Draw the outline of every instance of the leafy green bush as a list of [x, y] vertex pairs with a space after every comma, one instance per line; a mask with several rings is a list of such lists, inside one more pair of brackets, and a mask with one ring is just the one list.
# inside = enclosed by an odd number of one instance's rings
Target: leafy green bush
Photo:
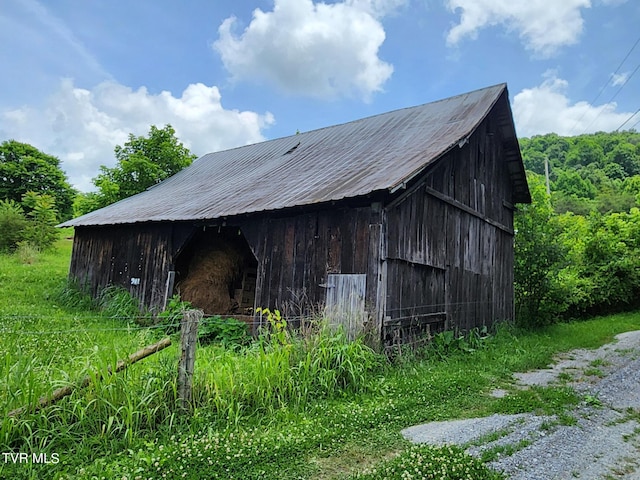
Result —
[[445, 359], [451, 355], [457, 353], [470, 353], [485, 346], [488, 338], [490, 338], [487, 327], [485, 326], [480, 329], [476, 328], [472, 329], [467, 335], [459, 335], [450, 330], [444, 331], [435, 335], [427, 347], [427, 353], [439, 359]]
[[453, 446], [444, 446], [440, 447], [427, 445], [416, 445], [409, 448], [398, 456], [375, 467], [367, 472], [354, 475], [349, 478], [356, 480], [410, 480], [414, 479], [453, 480], [496, 480], [505, 478], [500, 473], [490, 470], [480, 460], [465, 453], [461, 448]]
[[213, 343], [219, 343], [222, 347], [235, 348], [247, 345], [251, 340], [249, 333], [247, 324], [234, 318], [223, 318], [218, 315], [210, 317], [204, 317], [201, 321], [198, 330], [198, 339], [202, 344]]
[[570, 253], [573, 262], [563, 270], [564, 280], [572, 283], [571, 295], [567, 297], [568, 309], [571, 316], [580, 316], [611, 313], [640, 307], [640, 209], [632, 208], [629, 212], [604, 215], [593, 213], [584, 220], [584, 224], [580, 229], [582, 238], [572, 243]]
[[514, 220], [516, 233], [515, 240], [514, 282], [516, 310], [516, 319], [521, 326], [538, 327], [555, 322], [566, 307], [563, 301], [564, 293], [559, 280], [559, 272], [563, 265], [564, 247], [559, 240], [560, 229], [544, 185], [543, 178], [534, 174], [528, 174], [528, 179], [532, 196], [532, 204], [522, 206], [516, 214]]
[[0, 200], [0, 252], [13, 252], [17, 247], [19, 242], [24, 239], [24, 231], [28, 223], [21, 207], [17, 202], [10, 200]]

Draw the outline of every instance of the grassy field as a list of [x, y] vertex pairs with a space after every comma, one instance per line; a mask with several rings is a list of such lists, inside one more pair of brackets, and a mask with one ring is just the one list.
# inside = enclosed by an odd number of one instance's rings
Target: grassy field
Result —
[[[319, 328], [315, 335], [302, 338], [279, 336], [234, 349], [213, 344], [198, 348], [194, 383], [195, 409], [192, 415], [181, 415], [176, 409], [177, 343], [116, 375], [109, 375], [117, 360], [161, 338], [163, 331], [141, 327], [124, 313], [122, 306], [105, 304], [102, 311], [65, 288], [71, 245], [65, 231], [55, 251], [25, 257], [0, 255], [0, 404], [4, 408], [0, 432], [0, 478], [128, 478], [232, 478], [337, 479], [360, 478], [502, 478], [456, 448], [412, 447], [400, 435], [401, 428], [427, 421], [524, 412], [565, 413], [581, 400], [572, 390], [561, 386], [521, 390], [514, 387], [511, 373], [546, 366], [555, 353], [579, 347], [596, 347], [612, 339], [616, 333], [640, 328], [640, 314], [633, 313], [552, 326], [533, 333], [502, 327], [485, 339], [441, 344], [436, 348], [390, 363], [360, 342], [349, 344], [342, 335]], [[91, 383], [54, 405], [8, 418], [10, 410], [35, 404], [38, 398], [62, 386], [76, 383], [86, 375]], [[505, 398], [495, 398], [488, 394], [497, 387], [510, 392]]]

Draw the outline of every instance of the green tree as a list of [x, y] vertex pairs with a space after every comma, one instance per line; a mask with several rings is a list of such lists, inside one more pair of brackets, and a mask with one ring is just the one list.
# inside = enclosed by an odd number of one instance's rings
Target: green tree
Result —
[[627, 213], [615, 213], [604, 215], [593, 213], [588, 218], [589, 231], [585, 237], [583, 259], [580, 276], [588, 280], [591, 287], [582, 297], [583, 301], [575, 306], [578, 313], [599, 314], [614, 312], [632, 308], [637, 308], [640, 304], [640, 209], [633, 208]]
[[546, 155], [539, 151], [529, 149], [527, 152], [523, 152], [523, 160], [526, 170], [531, 171], [538, 174], [543, 175], [545, 174], [545, 165]]
[[559, 275], [562, 266], [563, 248], [558, 239], [560, 231], [554, 211], [547, 193], [544, 177], [529, 172], [527, 176], [532, 197], [532, 204], [520, 206], [514, 220], [516, 230], [515, 241], [515, 256], [514, 283], [516, 298], [516, 315], [519, 323], [526, 326], [538, 326], [551, 323], [561, 314], [565, 307]]
[[636, 176], [626, 178], [623, 183], [622, 189], [623, 193], [633, 196], [635, 199], [635, 205], [640, 207], [640, 175], [634, 175]]
[[52, 196], [60, 216], [59, 220], [64, 220], [70, 218], [72, 214], [72, 205], [76, 192], [69, 184], [65, 173], [60, 167], [60, 162], [58, 158], [44, 153], [29, 144], [22, 143], [12, 140], [0, 143], [0, 200], [12, 200], [20, 203], [26, 193], [30, 191]]
[[571, 147], [566, 156], [566, 166], [586, 166], [594, 163], [598, 165], [602, 165], [604, 158], [604, 151], [602, 147], [598, 142], [594, 136], [585, 135], [577, 137], [573, 146]]
[[622, 180], [628, 176], [628, 174], [625, 170], [620, 164], [611, 162], [605, 165], [603, 171], [606, 176], [611, 179], [618, 179]]
[[83, 205], [88, 208], [102, 207], [141, 192], [173, 175], [191, 164], [196, 157], [176, 138], [175, 131], [171, 125], [166, 125], [162, 130], [152, 125], [147, 137], [130, 134], [127, 142], [122, 146], [115, 146], [116, 167], [110, 168], [101, 165], [100, 174], [92, 181], [98, 189], [98, 198], [91, 198]]
[[611, 163], [619, 165], [623, 169], [627, 176], [632, 176], [640, 174], [640, 156], [638, 153], [636, 146], [629, 143], [620, 143], [614, 147], [607, 157], [607, 158]]
[[11, 252], [17, 248], [19, 242], [23, 240], [25, 229], [28, 223], [23, 211], [21, 205], [13, 200], [0, 200], [0, 253]]
[[57, 237], [56, 222], [57, 224], [57, 213], [55, 203], [55, 199], [50, 195], [42, 194], [34, 192], [27, 192], [23, 197], [23, 205], [26, 205], [27, 213], [28, 223], [24, 233], [24, 240], [41, 250], [48, 248], [53, 245]]
[[582, 178], [578, 172], [567, 170], [563, 170], [558, 173], [557, 179], [554, 183], [554, 190], [560, 191], [567, 195], [574, 196], [579, 198], [594, 199], [597, 193], [597, 189], [590, 180]]

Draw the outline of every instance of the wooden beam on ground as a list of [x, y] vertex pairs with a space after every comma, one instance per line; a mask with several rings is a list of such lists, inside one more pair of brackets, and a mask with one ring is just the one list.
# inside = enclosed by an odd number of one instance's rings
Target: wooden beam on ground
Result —
[[[171, 345], [171, 339], [167, 337], [156, 343], [148, 346], [130, 355], [127, 360], [119, 360], [116, 365], [115, 372], [119, 372], [125, 369], [130, 365], [139, 361]], [[36, 411], [46, 407], [55, 403], [61, 399], [71, 394], [76, 388], [84, 388], [88, 386], [91, 380], [91, 376], [85, 376], [78, 385], [68, 385], [55, 390], [50, 396], [41, 397], [35, 407]], [[11, 411], [7, 415], [10, 417], [14, 417], [23, 413], [28, 410], [29, 406], [24, 406]], [[107, 373], [114, 374], [110, 366]]]

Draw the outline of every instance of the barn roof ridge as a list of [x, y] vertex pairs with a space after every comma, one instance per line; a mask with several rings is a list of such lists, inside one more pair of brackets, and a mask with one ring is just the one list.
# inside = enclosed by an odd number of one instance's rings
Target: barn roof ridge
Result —
[[324, 130], [336, 128], [360, 122], [369, 120], [395, 112], [400, 112], [448, 101], [484, 90], [499, 88], [507, 88], [506, 82], [502, 82], [493, 85], [476, 89], [472, 91], [458, 94], [447, 98], [434, 100], [416, 105], [401, 107], [390, 111], [375, 113], [361, 118], [350, 120], [335, 124], [323, 126], [306, 131], [283, 136], [237, 146], [205, 153], [200, 158], [209, 155], [221, 152], [235, 150], [253, 146], [257, 144], [280, 141], [288, 139], [293, 139], [300, 136]]
[[500, 101], [506, 102], [504, 121], [510, 140], [510, 170], [515, 185], [522, 190], [520, 198], [524, 200], [529, 196], [524, 173], [509, 104], [506, 82], [412, 107], [407, 107], [309, 131], [203, 155], [190, 166], [166, 180], [141, 193], [64, 223], [60, 226], [90, 226], [165, 221], [206, 220], [341, 200], [370, 194], [376, 191], [391, 191], [415, 177], [430, 164], [472, 133]]

